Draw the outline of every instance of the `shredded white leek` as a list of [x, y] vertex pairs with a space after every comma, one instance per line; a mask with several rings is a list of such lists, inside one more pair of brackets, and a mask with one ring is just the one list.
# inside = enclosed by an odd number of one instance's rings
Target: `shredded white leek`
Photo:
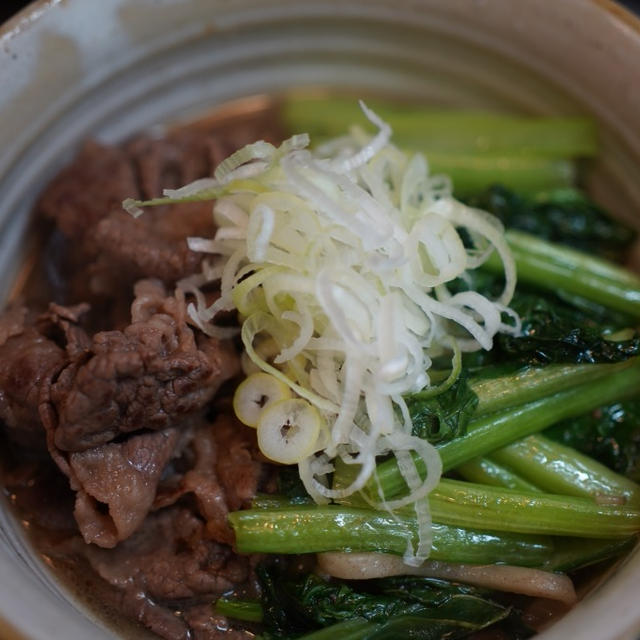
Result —
[[[189, 239], [191, 249], [212, 253], [207, 270], [221, 279], [221, 297], [209, 307], [192, 279], [184, 287], [196, 296], [188, 311], [198, 326], [211, 335], [224, 335], [229, 329], [216, 326], [216, 313], [236, 307], [243, 322], [241, 336], [248, 356], [255, 366], [289, 388], [311, 411], [303, 427], [291, 429], [291, 407], [303, 411], [289, 400], [270, 405], [263, 429], [267, 455], [282, 462], [297, 462], [304, 485], [317, 502], [342, 498], [362, 488], [372, 475], [378, 455], [395, 454], [411, 494], [382, 506], [391, 509], [410, 503], [418, 504], [419, 548], [409, 548], [404, 560], [416, 564], [428, 556], [430, 545], [430, 516], [422, 498], [437, 484], [441, 471], [440, 457], [432, 445], [411, 435], [411, 422], [402, 394], [437, 388], [429, 373], [433, 357], [449, 354], [454, 371], [460, 369], [460, 350], [490, 349], [497, 332], [519, 332], [517, 315], [507, 308], [515, 287], [515, 266], [499, 222], [489, 214], [468, 207], [453, 198], [447, 176], [432, 176], [424, 155], [407, 156], [390, 144], [391, 128], [362, 104], [363, 113], [379, 130], [371, 139], [355, 129], [347, 136], [323, 146], [324, 155], [309, 152], [307, 135], [295, 136], [277, 148], [261, 141], [247, 146], [220, 164], [214, 179], [185, 186], [174, 194], [194, 201], [215, 195], [214, 218], [219, 227], [213, 240]], [[452, 294], [446, 284], [478, 267], [494, 250], [504, 263], [505, 289], [495, 301], [472, 291]], [[349, 487], [331, 488], [327, 479], [337, 458], [359, 469]], [[411, 454], [422, 457], [428, 471], [426, 479], [419, 477]], [[133, 213], [142, 203], [126, 203]], [[444, 384], [452, 384], [455, 371]]]

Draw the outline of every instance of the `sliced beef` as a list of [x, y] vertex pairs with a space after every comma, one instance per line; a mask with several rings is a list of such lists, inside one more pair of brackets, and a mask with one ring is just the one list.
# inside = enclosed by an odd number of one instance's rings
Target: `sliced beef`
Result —
[[0, 317], [0, 346], [5, 344], [9, 338], [22, 334], [28, 321], [28, 311], [26, 307], [22, 306], [15, 306], [6, 310]]
[[136, 621], [141, 624], [159, 637], [168, 640], [193, 640], [193, 636], [186, 622], [171, 609], [162, 606], [138, 592], [129, 589], [127, 590], [113, 590], [109, 591], [103, 590], [103, 601], [109, 604], [124, 616]]
[[224, 489], [229, 510], [234, 511], [246, 506], [248, 502], [254, 498], [264, 474], [263, 465], [257, 460], [261, 455], [257, 444], [256, 431], [243, 425], [235, 417], [230, 405], [227, 412], [219, 416], [212, 429], [219, 454], [216, 459], [215, 470]]
[[[115, 263], [135, 277], [155, 277], [169, 284], [196, 272], [203, 256], [188, 249], [186, 238], [190, 236], [211, 236], [214, 230], [212, 219], [212, 204], [204, 202], [148, 208], [141, 217], [134, 219], [119, 207], [100, 220], [95, 229], [96, 241], [101, 249], [93, 269], [107, 281], [93, 283], [100, 288], [109, 288], [108, 276]], [[138, 180], [136, 193], [143, 199], [161, 197], [164, 189], [177, 188], [200, 178], [212, 176], [215, 165], [223, 158], [216, 158], [211, 152], [209, 138], [190, 132], [185, 132], [170, 138], [156, 139], [141, 136], [125, 146], [125, 152]]]
[[161, 487], [156, 500], [156, 508], [166, 506], [189, 494], [195, 496], [198, 512], [206, 522], [207, 535], [217, 541], [232, 544], [234, 539], [232, 530], [227, 521], [228, 513], [246, 506], [255, 495], [267, 471], [257, 459], [259, 455], [255, 431], [239, 423], [230, 412], [219, 415], [213, 424], [205, 424], [193, 430], [187, 453], [189, 468], [181, 473], [177, 483], [172, 483], [168, 489]]
[[[77, 564], [79, 576], [102, 602], [168, 640], [215, 640], [249, 638], [252, 634], [230, 629], [227, 619], [212, 614], [211, 603], [221, 594], [235, 589], [250, 597], [256, 595], [255, 558], [240, 557], [231, 552], [232, 533], [226, 521], [228, 512], [246, 505], [268, 476], [267, 466], [259, 462], [254, 432], [236, 422], [226, 401], [211, 402], [221, 384], [239, 374], [239, 358], [232, 343], [209, 338], [188, 328], [184, 297], [169, 294], [179, 279], [200, 271], [201, 256], [188, 250], [186, 237], [212, 235], [211, 203], [175, 205], [148, 209], [137, 220], [122, 211], [123, 198], [152, 198], [196, 179], [212, 175], [216, 165], [237, 148], [261, 138], [275, 142], [280, 136], [270, 116], [264, 121], [236, 119], [236, 125], [207, 123], [157, 139], [145, 135], [120, 146], [87, 143], [74, 162], [49, 185], [37, 207], [53, 230], [42, 251], [47, 263], [36, 275], [56, 302], [40, 315], [17, 308], [0, 318], [0, 416], [13, 440], [33, 449], [36, 441], [52, 460], [22, 461], [11, 473], [12, 498], [29, 515], [34, 531], [42, 525], [41, 552]], [[221, 413], [214, 421], [209, 418], [215, 409]]]
[[[136, 220], [123, 211], [113, 211], [95, 227], [95, 237], [100, 246], [100, 252], [91, 268], [91, 281], [92, 293], [108, 295], [125, 279], [130, 282], [139, 278], [154, 277], [170, 284], [197, 271], [203, 256], [192, 251], [187, 247], [186, 236], [211, 236], [213, 232], [211, 204], [182, 206], [197, 215], [181, 216], [177, 207], [170, 208], [178, 215], [163, 215], [156, 211], [146, 213]], [[181, 239], [172, 238], [172, 227], [166, 235], [162, 229], [172, 225], [182, 227]], [[196, 218], [191, 228], [186, 227], [186, 223]]]
[[42, 449], [46, 447], [45, 435], [38, 413], [38, 403], [40, 384], [42, 380], [49, 377], [63, 366], [66, 360], [63, 350], [32, 328], [28, 328], [21, 335], [12, 337], [0, 347], [0, 415], [6, 427], [9, 438], [16, 443], [23, 447]]
[[127, 538], [138, 529], [144, 520], [156, 496], [156, 490], [162, 473], [173, 453], [179, 437], [178, 430], [168, 429], [160, 432], [136, 435], [121, 443], [110, 443], [68, 456], [71, 486], [76, 492], [74, 515], [85, 542], [108, 548]]
[[149, 199], [161, 196], [164, 189], [180, 187], [196, 179], [212, 176], [216, 166], [234, 151], [264, 134], [273, 140], [273, 125], [270, 121], [247, 127], [239, 126], [215, 130], [180, 130], [160, 139], [143, 135], [119, 147], [90, 142], [83, 147], [73, 163], [59, 174], [44, 192], [37, 206], [41, 215], [54, 222], [67, 241], [60, 249], [61, 239], [54, 234], [50, 253], [57, 256], [59, 262], [51, 271], [51, 280], [56, 283], [65, 282], [65, 290], [59, 293], [64, 302], [88, 300], [97, 308], [101, 298], [117, 299], [122, 297], [123, 288], [141, 278], [150, 277], [157, 278], [170, 285], [199, 269], [202, 255], [188, 249], [186, 238], [190, 236], [211, 236], [214, 231], [210, 203], [193, 203], [145, 209], [145, 214], [135, 219], [122, 210], [122, 201], [127, 198]]
[[74, 514], [84, 540], [102, 547], [113, 547], [139, 529], [154, 502], [161, 477], [171, 458], [180, 454], [183, 444], [191, 439], [192, 425], [205, 410], [221, 383], [239, 372], [238, 357], [232, 344], [202, 336], [206, 348], [200, 349], [192, 330], [187, 326], [185, 304], [181, 295], [171, 296], [160, 282], [147, 280], [137, 283], [131, 311], [131, 323], [122, 331], [101, 332], [89, 339], [74, 322], [74, 312], [53, 304], [47, 315], [50, 325], [60, 328], [59, 343], [65, 347], [62, 358], [66, 366], [42, 382], [39, 394], [39, 414], [47, 432], [49, 451], [58, 466], [68, 478], [75, 495]]
[[208, 338], [207, 351], [199, 349], [193, 332], [186, 324], [185, 302], [181, 296], [168, 296], [163, 286], [157, 281], [142, 281], [135, 286], [136, 298], [132, 306], [132, 323], [122, 331], [102, 332], [94, 335], [87, 358], [66, 368], [51, 387], [51, 403], [55, 411], [52, 428], [54, 446], [61, 451], [82, 451], [109, 442], [119, 435], [144, 429], [160, 430], [175, 425], [185, 416], [202, 409], [214, 395], [222, 382], [236, 375], [239, 370], [238, 358], [231, 343]]
[[[19, 445], [28, 448], [31, 452], [46, 449], [45, 435], [39, 415], [40, 388], [68, 364], [70, 356], [63, 346], [69, 345], [73, 354], [81, 353], [86, 345], [86, 334], [75, 325], [79, 316], [87, 309], [84, 305], [69, 310], [52, 304], [49, 311], [37, 319], [24, 308], [13, 308], [0, 317], [0, 416], [6, 427], [9, 438]], [[58, 343], [59, 336], [63, 347]]]
[[[149, 209], [142, 217], [135, 219], [121, 209], [125, 198], [154, 197], [161, 194], [161, 189], [152, 195], [145, 191], [150, 179], [140, 179], [138, 162], [128, 150], [92, 142], [85, 145], [74, 162], [55, 179], [43, 194], [38, 207], [41, 214], [54, 222], [66, 239], [63, 249], [54, 250], [60, 262], [51, 269], [51, 279], [56, 283], [64, 281], [67, 287], [60, 294], [66, 302], [85, 298], [95, 304], [103, 297], [117, 300], [136, 279], [155, 276], [170, 285], [198, 269], [202, 257], [188, 249], [186, 238], [191, 235], [212, 234], [211, 204], [184, 205], [179, 207], [164, 207], [160, 210]], [[193, 146], [180, 139], [170, 144], [146, 138], [146, 150], [156, 158], [158, 164], [172, 167], [171, 171], [160, 168], [158, 172], [161, 176], [171, 175]], [[188, 181], [210, 174], [210, 166], [206, 161], [193, 176], [187, 171], [178, 172], [174, 178]], [[56, 235], [51, 238], [60, 246], [61, 241]]]
[[202, 337], [203, 349], [199, 348], [192, 330], [187, 326], [184, 299], [169, 295], [159, 281], [142, 281], [136, 285], [130, 325], [123, 331], [102, 332], [90, 338], [79, 323], [88, 306], [84, 305], [68, 308], [52, 303], [47, 312], [34, 319], [23, 309], [14, 309], [0, 318], [0, 392], [0, 414], [13, 441], [48, 451], [75, 491], [75, 518], [85, 541], [109, 548], [138, 530], [155, 499], [158, 482], [171, 457], [179, 455], [178, 440], [189, 441], [193, 418], [203, 412], [222, 382], [239, 373], [238, 357], [232, 344]]
[[89, 142], [84, 145], [71, 165], [62, 171], [47, 188], [40, 200], [39, 209], [45, 216], [54, 220], [63, 234], [74, 242], [74, 246], [81, 250], [84, 256], [94, 255], [100, 249], [95, 242], [94, 231], [98, 222], [112, 211], [121, 209], [122, 200], [128, 197], [137, 197], [139, 190], [134, 169], [126, 153], [119, 148], [93, 142]]
[[89, 311], [89, 304], [81, 303], [70, 307], [66, 307], [55, 303], [50, 303], [47, 312], [38, 317], [37, 324], [39, 331], [64, 348], [69, 361], [73, 362], [84, 357], [88, 352], [91, 342], [82, 322]]
[[92, 546], [86, 548], [86, 554], [97, 573], [110, 584], [144, 594], [157, 602], [172, 604], [182, 599], [213, 598], [246, 582], [250, 572], [249, 558], [235, 555], [228, 546], [220, 544], [208, 538], [202, 521], [186, 508], [174, 507], [149, 515], [143, 528], [113, 550], [107, 550]]
[[188, 131], [165, 138], [157, 139], [141, 136], [126, 144], [125, 151], [137, 174], [139, 191], [142, 198], [149, 199], [161, 196], [164, 189], [176, 189], [197, 179], [213, 175], [214, 168], [224, 157], [212, 152], [210, 137]]
[[[228, 634], [223, 630], [231, 625], [224, 617], [213, 615], [212, 604], [217, 597], [231, 590], [249, 588], [248, 596], [255, 595], [254, 589], [253, 558], [236, 556], [228, 546], [219, 544], [208, 538], [202, 521], [186, 508], [172, 507], [148, 516], [144, 528], [114, 549], [101, 549], [93, 545], [73, 545], [73, 551], [85, 557], [92, 568], [104, 582], [98, 589], [99, 597], [130, 618], [136, 620], [165, 640], [206, 640], [247, 639], [254, 636], [240, 631]], [[60, 549], [49, 552], [61, 553]]]

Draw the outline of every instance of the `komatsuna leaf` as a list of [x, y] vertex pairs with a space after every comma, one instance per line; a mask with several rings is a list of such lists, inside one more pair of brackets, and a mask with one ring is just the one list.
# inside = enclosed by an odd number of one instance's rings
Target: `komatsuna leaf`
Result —
[[276, 570], [262, 567], [259, 571], [263, 592], [264, 623], [266, 631], [265, 638], [286, 638], [303, 637], [324, 628], [330, 633], [332, 625], [340, 625], [350, 620], [362, 620], [372, 624], [363, 627], [358, 638], [376, 639], [405, 637], [430, 639], [461, 638], [484, 627], [512, 616], [511, 609], [493, 601], [489, 591], [436, 579], [413, 577], [402, 577], [365, 581], [326, 580], [314, 574], [289, 578]]
[[440, 607], [430, 610], [425, 610], [419, 614], [404, 614], [390, 618], [378, 629], [366, 636], [366, 640], [395, 640], [399, 638], [409, 638], [417, 640], [453, 640], [467, 636], [472, 633], [485, 628], [506, 618], [509, 611], [501, 606], [471, 595], [456, 595]]
[[493, 185], [468, 202], [472, 206], [491, 212], [499, 218], [506, 227], [525, 231], [550, 241], [565, 244], [589, 253], [614, 261], [620, 260], [632, 243], [635, 236], [634, 231], [612, 218], [580, 191], [571, 188], [559, 189], [539, 194], [533, 197], [523, 197], [500, 185]]
[[585, 313], [553, 296], [544, 297], [534, 292], [521, 292], [512, 299], [511, 306], [520, 316], [522, 321], [522, 335], [516, 337], [503, 334], [498, 337], [498, 347], [501, 353], [509, 359], [516, 359], [532, 364], [565, 363], [612, 363], [622, 361], [640, 354], [640, 336], [635, 329], [627, 327], [616, 330], [596, 316]]
[[468, 423], [473, 414], [478, 403], [478, 398], [469, 385], [467, 373], [463, 372], [449, 389], [436, 395], [421, 392], [409, 394], [404, 397], [413, 423], [413, 434], [429, 441], [434, 444], [443, 443], [464, 434]]
[[[553, 294], [520, 284], [509, 306], [519, 314], [522, 325], [521, 335], [516, 336], [501, 334], [496, 337], [494, 349], [489, 352], [481, 351], [464, 355], [464, 368], [476, 369], [489, 364], [515, 362], [522, 364], [541, 365], [553, 363], [610, 363], [619, 362], [640, 354], [640, 335], [627, 315], [558, 291]], [[459, 279], [450, 288], [455, 292], [472, 288], [492, 297], [499, 288], [499, 280], [490, 274], [481, 272], [464, 280]]]

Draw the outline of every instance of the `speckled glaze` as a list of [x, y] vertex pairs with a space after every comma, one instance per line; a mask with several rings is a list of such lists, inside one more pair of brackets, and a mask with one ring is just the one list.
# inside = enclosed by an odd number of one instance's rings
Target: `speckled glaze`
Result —
[[[31, 5], [0, 30], [0, 297], [7, 298], [23, 257], [29, 211], [41, 185], [68, 160], [81, 140], [90, 135], [108, 141], [123, 139], [136, 130], [176, 119], [187, 119], [233, 98], [303, 86], [326, 86], [423, 99], [439, 105], [467, 106], [522, 113], [590, 113], [600, 122], [602, 155], [589, 178], [591, 192], [620, 216], [640, 228], [640, 22], [609, 0], [266, 0], [42, 0]], [[0, 512], [0, 637], [6, 639], [51, 640], [100, 640], [117, 637], [72, 602], [47, 571], [46, 564], [31, 553], [21, 530], [5, 507]], [[560, 622], [539, 636], [540, 640], [636, 640], [640, 635], [640, 556], [636, 553], [615, 569], [611, 576]]]

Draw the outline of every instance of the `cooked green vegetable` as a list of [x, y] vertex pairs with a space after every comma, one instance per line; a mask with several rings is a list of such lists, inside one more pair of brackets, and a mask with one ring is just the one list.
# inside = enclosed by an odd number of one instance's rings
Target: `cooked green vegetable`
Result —
[[478, 397], [478, 404], [473, 416], [479, 416], [498, 412], [510, 408], [552, 396], [557, 393], [569, 390], [585, 383], [602, 380], [618, 371], [624, 370], [630, 365], [621, 363], [615, 366], [603, 364], [599, 365], [589, 364], [582, 365], [564, 364], [541, 366], [523, 366], [519, 363], [509, 363], [505, 365], [489, 366], [474, 371], [468, 385]]
[[[596, 129], [592, 120], [582, 117], [540, 117], [518, 116], [485, 112], [464, 112], [428, 110], [421, 105], [399, 104], [372, 100], [367, 103], [393, 129], [395, 144], [408, 149], [455, 154], [484, 155], [506, 154], [515, 156], [568, 158], [594, 156], [597, 151]], [[362, 122], [362, 115], [356, 99], [334, 97], [326, 98], [291, 96], [283, 101], [282, 117], [289, 131], [309, 133], [312, 139], [318, 141], [343, 135], [352, 124]]]
[[[370, 106], [393, 128], [395, 145], [408, 151], [419, 151], [427, 154], [432, 172], [446, 174], [452, 179], [457, 194], [474, 194], [485, 190], [488, 184], [501, 183], [524, 194], [571, 186], [575, 181], [576, 169], [572, 159], [594, 156], [597, 150], [596, 130], [592, 121], [582, 117], [539, 118], [475, 112], [432, 111], [409, 105], [393, 105], [380, 101], [373, 101]], [[286, 128], [294, 132], [307, 131], [316, 144], [344, 134], [353, 123], [362, 122], [356, 100], [332, 97], [328, 99], [289, 97], [283, 102], [283, 118]]]
[[523, 335], [518, 337], [504, 336], [499, 337], [499, 348], [507, 357], [526, 361], [532, 364], [545, 364], [553, 362], [595, 363], [610, 362], [617, 362], [640, 354], [640, 336], [636, 330], [631, 328], [617, 332], [609, 332], [590, 317], [566, 306], [556, 299], [524, 293], [519, 295], [513, 302], [513, 308], [523, 317]]
[[[237, 550], [243, 553], [274, 553], [291, 554], [341, 550], [346, 551], [377, 551], [404, 555], [409, 540], [417, 542], [418, 529], [415, 514], [393, 514], [383, 511], [334, 505], [324, 506], [305, 506], [253, 509], [231, 513], [228, 518], [235, 532]], [[431, 558], [471, 564], [491, 564], [499, 562], [537, 567], [542, 565], [553, 549], [553, 542], [546, 536], [491, 532], [434, 524]]]
[[462, 196], [476, 193], [485, 188], [487, 184], [496, 183], [504, 184], [520, 192], [532, 194], [544, 189], [566, 188], [575, 183], [577, 172], [575, 166], [570, 160], [543, 157], [501, 154], [491, 155], [487, 154], [475, 155], [429, 152], [430, 169], [435, 173], [448, 175], [455, 186], [455, 195]]
[[624, 256], [636, 234], [626, 226], [614, 220], [602, 209], [590, 200], [585, 194], [574, 188], [568, 188], [544, 192], [531, 197], [524, 197], [500, 185], [493, 185], [468, 200], [468, 204], [490, 212], [497, 216], [507, 228], [521, 230], [549, 241], [571, 246], [584, 252], [617, 262]]
[[612, 558], [620, 556], [631, 551], [637, 542], [637, 536], [633, 536], [626, 539], [592, 539], [558, 538], [554, 539], [554, 550], [548, 558], [542, 568], [550, 571], [567, 572], [593, 565]]
[[456, 469], [457, 473], [461, 475], [464, 479], [475, 483], [524, 491], [538, 491], [539, 487], [519, 476], [514, 472], [506, 467], [502, 466], [488, 457], [478, 457], [460, 465]]
[[[430, 495], [431, 511], [434, 521], [447, 526], [441, 530], [443, 541], [453, 527], [478, 527], [494, 533], [522, 532], [532, 534], [564, 535], [605, 540], [629, 537], [638, 531], [639, 509], [634, 505], [599, 505], [582, 497], [545, 493], [539, 490], [514, 489], [505, 491], [490, 485], [443, 479]], [[309, 519], [325, 524], [334, 518], [338, 521], [344, 516], [357, 523], [356, 515], [366, 519], [376, 513], [362, 500], [354, 495], [345, 500], [343, 506], [361, 510], [357, 512], [335, 510], [335, 505], [315, 514], [310, 512], [314, 506], [310, 499], [305, 503], [282, 496], [261, 494], [252, 501], [252, 509], [266, 511], [258, 521], [271, 521], [279, 518], [276, 512], [288, 510], [291, 517], [301, 506]], [[368, 541], [350, 542], [351, 538], [335, 538], [341, 545], [348, 544], [351, 551], [376, 551], [396, 553], [393, 541], [381, 541], [376, 532]], [[404, 518], [404, 523], [397, 525], [414, 529], [413, 519], [415, 515], [409, 506], [397, 510], [396, 514]], [[451, 551], [444, 547], [442, 553], [437, 559], [460, 562], [455, 551], [454, 556], [445, 555]], [[279, 544], [274, 540], [265, 540], [256, 545]], [[287, 539], [284, 543], [288, 549], [293, 542]], [[266, 539], [273, 534], [265, 533]], [[575, 545], [580, 543], [573, 537]], [[320, 549], [327, 552], [333, 549]]]
[[466, 433], [469, 422], [473, 418], [522, 405], [551, 396], [561, 391], [568, 390], [586, 382], [602, 379], [612, 374], [615, 370], [603, 365], [556, 365], [544, 367], [515, 365], [486, 367], [474, 372], [470, 379], [467, 372], [463, 373], [452, 387], [439, 394], [419, 392], [405, 395], [405, 400], [412, 419], [413, 433], [435, 444], [441, 444]]
[[[640, 277], [614, 264], [562, 245], [552, 243], [520, 231], [508, 230], [505, 235], [516, 262], [519, 282], [530, 284], [548, 290], [560, 289], [593, 301], [604, 306], [626, 313], [636, 318], [640, 318]], [[502, 267], [492, 256], [482, 267], [495, 273], [501, 273]]]
[[413, 427], [413, 434], [429, 441], [434, 444], [447, 441], [466, 432], [466, 427], [478, 404], [478, 397], [467, 381], [467, 374], [463, 372], [449, 389], [435, 396], [419, 392], [405, 396], [408, 410], [411, 416]]
[[597, 460], [611, 469], [636, 481], [640, 480], [640, 397], [634, 397], [621, 402], [597, 408], [580, 416], [556, 424], [545, 431], [545, 435], [549, 438], [565, 444]]
[[[638, 501], [640, 489], [630, 482], [627, 491], [636, 490], [630, 505], [601, 506], [588, 497], [575, 497], [538, 492], [527, 492], [503, 488], [498, 489], [474, 483], [443, 479], [429, 496], [433, 521], [453, 526], [472, 527], [494, 531], [557, 535], [598, 538], [627, 537], [637, 532], [640, 527], [640, 511], [632, 505]], [[612, 490], [608, 485], [606, 491]]]
[[[545, 365], [552, 363], [591, 363], [618, 362], [640, 354], [640, 337], [636, 328], [637, 320], [631, 315], [610, 308], [562, 290], [549, 288], [546, 284], [534, 286], [520, 283], [510, 305], [520, 316], [522, 324], [522, 335], [514, 336], [502, 334], [497, 336], [494, 348], [489, 352], [478, 352], [465, 355], [463, 359], [465, 368], [475, 370], [485, 377], [492, 374], [490, 369], [485, 375], [484, 368], [491, 363], [497, 363], [504, 369], [509, 362]], [[494, 274], [477, 272], [465, 281], [459, 280], [456, 284], [456, 291], [476, 290], [488, 295], [495, 295], [501, 285], [500, 279]]]
[[214, 609], [216, 613], [232, 618], [249, 622], [262, 622], [263, 618], [263, 609], [259, 601], [242, 600], [237, 598], [227, 597], [221, 597], [214, 603]]
[[[331, 551], [374, 551], [403, 556], [414, 565], [427, 557], [452, 563], [505, 564], [565, 571], [613, 557], [629, 548], [640, 530], [640, 486], [596, 461], [539, 433], [544, 431], [573, 445], [583, 427], [591, 433], [612, 433], [612, 419], [602, 421], [602, 406], [628, 406], [640, 388], [640, 278], [605, 260], [625, 249], [634, 237], [573, 187], [576, 158], [595, 155], [596, 139], [592, 122], [581, 118], [544, 119], [433, 112], [371, 104], [394, 130], [394, 142], [402, 149], [427, 151], [429, 171], [419, 155], [408, 157], [387, 145], [389, 129], [363, 106], [379, 133], [370, 139], [361, 130], [325, 148], [327, 160], [316, 160], [304, 150], [307, 139], [291, 139], [280, 149], [257, 146], [230, 160], [217, 178], [235, 178], [239, 164], [253, 159], [258, 179], [238, 180], [228, 193], [239, 202], [247, 223], [234, 221], [232, 243], [247, 236], [251, 263], [223, 279], [240, 314], [248, 317], [241, 334], [251, 360], [284, 383], [319, 410], [318, 434], [299, 460], [299, 477], [282, 473], [279, 495], [257, 497], [251, 509], [229, 514], [240, 552], [289, 554]], [[410, 577], [397, 578], [393, 590], [379, 583], [356, 584], [308, 576], [277, 575], [264, 571], [262, 608], [250, 602], [237, 615], [256, 620], [264, 614], [265, 638], [458, 638], [510, 617], [508, 611], [483, 596], [447, 583], [430, 592]], [[286, 100], [283, 115], [290, 130], [310, 132], [314, 142], [340, 134], [361, 118], [355, 101]], [[471, 205], [493, 212], [509, 228], [505, 235], [495, 219], [451, 200], [451, 184], [431, 174], [444, 170]], [[300, 239], [320, 218], [301, 219], [301, 206], [327, 215], [327, 227], [300, 251]], [[616, 431], [609, 444], [625, 441], [625, 450], [614, 461], [622, 471], [623, 457], [638, 458], [632, 429]], [[278, 342], [276, 354], [257, 357], [252, 344], [263, 333]], [[355, 267], [355, 279], [326, 281], [328, 271], [341, 262]], [[301, 280], [309, 254], [324, 264], [320, 280]], [[274, 422], [274, 443], [302, 424], [288, 419]], [[469, 346], [469, 333], [490, 354], [460, 356]], [[385, 243], [390, 238], [418, 248], [408, 257]], [[373, 238], [385, 211], [393, 213], [389, 231]], [[513, 298], [513, 262], [504, 258], [506, 238], [520, 278]], [[340, 235], [336, 221], [355, 226], [356, 234]], [[410, 371], [414, 384], [398, 386], [397, 376]], [[363, 275], [376, 272], [375, 286], [365, 288]], [[466, 479], [438, 478], [441, 460], [444, 471]], [[486, 187], [497, 180], [520, 191], [518, 195], [501, 186]], [[280, 273], [295, 255], [295, 273]], [[574, 249], [557, 244], [570, 233]], [[417, 221], [428, 235], [415, 240]], [[479, 215], [478, 227], [466, 223], [472, 213]], [[393, 280], [407, 268], [413, 269], [411, 277]], [[265, 255], [275, 251], [272, 263], [264, 270]], [[490, 326], [489, 340], [475, 329]], [[387, 293], [386, 306], [378, 308], [376, 300]], [[328, 236], [330, 251], [316, 240]], [[400, 287], [407, 297], [391, 299]], [[350, 357], [334, 360], [342, 350]]]
[[[438, 447], [445, 469], [454, 469], [459, 465], [478, 456], [483, 455], [533, 433], [538, 432], [563, 419], [579, 416], [600, 406], [635, 394], [640, 386], [640, 360], [633, 359], [605, 367], [610, 367], [608, 376], [587, 382], [538, 400], [474, 418], [469, 422], [466, 434], [443, 444]], [[391, 459], [378, 465], [375, 479], [368, 483], [366, 490], [373, 500], [377, 500], [379, 488], [388, 499], [406, 491], [406, 484], [395, 460]], [[416, 466], [421, 474], [426, 471], [416, 460]]]
[[[325, 580], [315, 575], [289, 576], [272, 569], [262, 568], [259, 575], [263, 596], [263, 616], [266, 632], [264, 638], [287, 638], [291, 637], [320, 638], [324, 636], [312, 631], [325, 627], [327, 636], [344, 638], [345, 626], [352, 622], [355, 626], [346, 629], [363, 634], [352, 636], [359, 638], [413, 637], [426, 638], [458, 638], [508, 617], [511, 609], [490, 600], [487, 591], [428, 578], [386, 579], [359, 583]], [[358, 625], [355, 621], [369, 624]]]
[[[443, 480], [429, 498], [434, 519], [431, 558], [463, 563], [484, 564], [502, 562], [524, 566], [542, 566], [545, 557], [539, 554], [549, 543], [535, 534], [546, 534], [595, 538], [627, 538], [637, 532], [640, 512], [628, 507], [600, 506], [585, 498], [491, 489], [482, 485]], [[321, 507], [310, 505], [259, 508], [230, 514], [230, 521], [236, 535], [236, 546], [242, 553], [295, 553], [333, 551], [375, 551], [402, 555], [406, 550], [408, 540], [417, 541], [418, 526], [415, 514], [408, 508], [399, 509], [395, 514], [365, 508], [334, 506]], [[459, 528], [472, 526], [479, 530]]]
[[377, 630], [378, 625], [362, 620], [356, 619], [349, 621], [338, 623], [317, 631], [301, 636], [305, 640], [334, 640], [337, 638], [344, 640], [366, 640], [370, 633]]
[[490, 459], [511, 469], [516, 473], [549, 493], [582, 496], [602, 501], [610, 500], [617, 501], [621, 504], [640, 506], [640, 486], [573, 448], [553, 441], [540, 434], [536, 434], [510, 444], [491, 453]]

